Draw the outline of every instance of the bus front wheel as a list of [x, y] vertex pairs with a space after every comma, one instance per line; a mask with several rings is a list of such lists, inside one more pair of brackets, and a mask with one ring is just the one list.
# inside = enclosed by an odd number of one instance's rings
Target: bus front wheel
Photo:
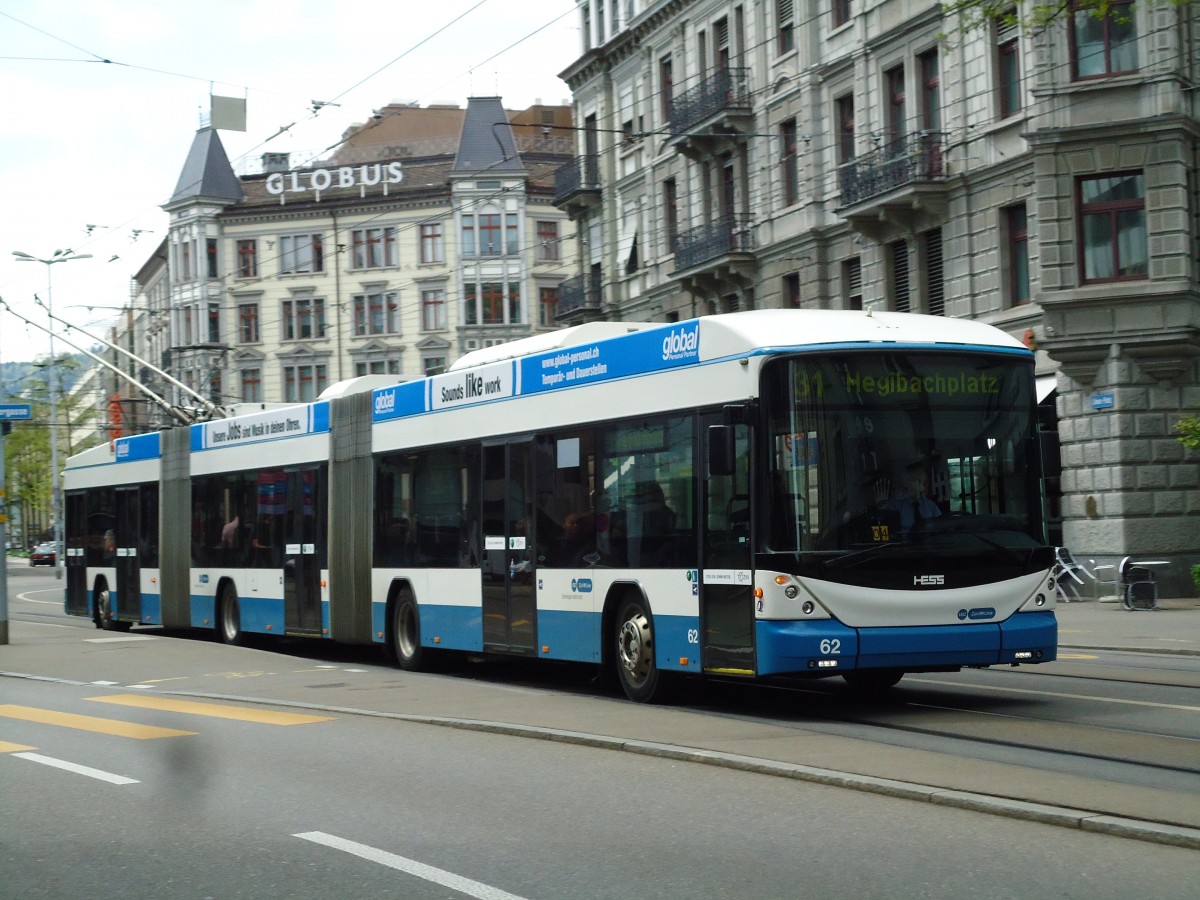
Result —
[[237, 590], [231, 584], [222, 591], [217, 625], [220, 639], [223, 643], [233, 646], [244, 646], [246, 642], [246, 635], [240, 624], [240, 610]]
[[660, 702], [666, 698], [666, 679], [657, 667], [655, 661], [655, 646], [653, 622], [646, 604], [639, 598], [623, 600], [618, 608], [614, 631], [616, 672], [622, 688], [628, 698], [636, 702], [649, 703]]

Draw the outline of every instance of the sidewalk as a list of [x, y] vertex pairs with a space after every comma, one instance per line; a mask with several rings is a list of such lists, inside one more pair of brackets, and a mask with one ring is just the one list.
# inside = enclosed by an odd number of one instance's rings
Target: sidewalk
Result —
[[1059, 647], [1119, 650], [1137, 650], [1162, 653], [1200, 655], [1200, 598], [1170, 598], [1158, 600], [1158, 609], [1129, 611], [1117, 600], [1087, 600], [1068, 603], [1059, 602], [1056, 609], [1059, 626]]

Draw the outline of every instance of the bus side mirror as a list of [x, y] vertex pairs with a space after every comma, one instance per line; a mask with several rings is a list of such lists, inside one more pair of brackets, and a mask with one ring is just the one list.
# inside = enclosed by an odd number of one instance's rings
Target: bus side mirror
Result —
[[736, 442], [735, 427], [728, 425], [713, 425], [708, 427], [708, 475], [713, 476], [728, 476], [734, 474], [736, 459]]

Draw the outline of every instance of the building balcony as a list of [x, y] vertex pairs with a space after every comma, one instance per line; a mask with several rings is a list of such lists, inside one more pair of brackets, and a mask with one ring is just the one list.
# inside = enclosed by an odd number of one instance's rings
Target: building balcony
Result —
[[556, 322], [565, 325], [573, 325], [601, 319], [603, 302], [600, 273], [596, 272], [570, 278], [560, 284], [557, 306], [554, 316]]
[[601, 201], [601, 191], [598, 156], [593, 154], [578, 157], [558, 168], [555, 173], [554, 205], [566, 211], [573, 219], [599, 208]]
[[753, 131], [752, 101], [749, 86], [749, 70], [745, 68], [724, 68], [718, 70], [684, 93], [671, 99], [669, 107], [669, 125], [671, 136], [666, 143], [692, 159], [718, 155], [745, 141], [747, 135]]
[[758, 264], [754, 249], [754, 236], [747, 217], [729, 216], [713, 222], [679, 232], [674, 243], [675, 270], [671, 275], [680, 280], [683, 287], [695, 294], [710, 297], [718, 297], [741, 290], [753, 283]]
[[919, 132], [898, 139], [845, 163], [838, 170], [840, 198], [839, 212], [857, 231], [878, 239], [890, 228], [912, 233], [938, 224], [944, 219], [947, 205], [947, 168], [945, 156], [945, 134], [940, 132]]

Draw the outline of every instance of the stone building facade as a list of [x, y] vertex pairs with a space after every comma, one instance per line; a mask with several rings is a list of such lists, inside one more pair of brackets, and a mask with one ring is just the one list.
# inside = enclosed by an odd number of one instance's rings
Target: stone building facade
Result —
[[557, 320], [672, 319], [754, 307], [877, 308], [982, 319], [1035, 347], [1048, 448], [1051, 536], [1082, 558], [1110, 565], [1127, 556], [1168, 562], [1159, 571], [1164, 593], [1192, 593], [1189, 567], [1200, 561], [1200, 462], [1176, 441], [1177, 420], [1200, 409], [1200, 13], [1195, 5], [1119, 1], [1107, 19], [1079, 10], [1039, 30], [1027, 24], [973, 23], [945, 14], [936, 0], [765, 0], [580, 0], [582, 55], [561, 75], [573, 91], [577, 155], [556, 174], [555, 203], [575, 222], [579, 265], [563, 285]]

